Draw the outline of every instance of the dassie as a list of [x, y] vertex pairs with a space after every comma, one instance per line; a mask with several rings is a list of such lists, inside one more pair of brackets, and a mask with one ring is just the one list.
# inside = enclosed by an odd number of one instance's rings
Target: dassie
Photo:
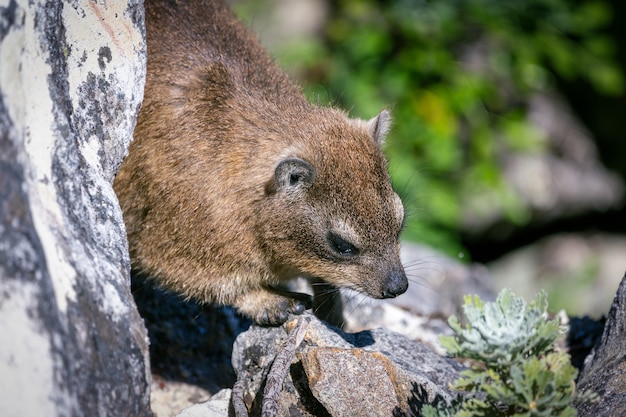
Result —
[[339, 109], [314, 106], [273, 62], [249, 30], [244, 27], [221, 0], [149, 0], [145, 3], [148, 59], [145, 94], [131, 146], [114, 183], [122, 207], [127, 228], [132, 265], [167, 288], [202, 301], [230, 305], [260, 324], [276, 325], [286, 321], [290, 313], [299, 314], [309, 307], [311, 297], [280, 290], [281, 283], [298, 276], [328, 284], [322, 288], [347, 287], [375, 298], [392, 298], [406, 291], [408, 283], [399, 255], [399, 238], [404, 216], [402, 201], [393, 190], [381, 146], [391, 122], [387, 110], [368, 121], [352, 119]]

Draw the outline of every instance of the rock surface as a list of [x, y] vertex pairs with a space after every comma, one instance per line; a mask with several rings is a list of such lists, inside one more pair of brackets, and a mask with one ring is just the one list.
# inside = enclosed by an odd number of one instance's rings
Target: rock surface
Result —
[[[302, 344], [298, 347], [281, 391], [278, 403], [279, 415], [305, 416], [378, 415], [396, 415], [417, 414], [423, 404], [444, 401], [449, 402], [454, 395], [448, 389], [448, 384], [456, 379], [462, 367], [457, 363], [442, 357], [423, 345], [388, 330], [379, 329], [351, 334], [330, 326], [307, 314], [298, 319], [310, 321]], [[282, 327], [270, 329], [253, 326], [237, 338], [233, 352], [233, 365], [240, 381], [244, 382], [244, 399], [251, 416], [259, 415], [264, 398], [263, 391], [265, 379], [269, 367], [285, 342], [289, 329], [295, 325], [295, 319]]]
[[146, 332], [129, 291], [129, 260], [123, 220], [111, 183], [130, 141], [142, 95], [145, 72], [145, 48], [143, 32], [143, 8], [140, 1], [94, 3], [90, 1], [58, 2], [34, 2], [9, 0], [0, 9], [0, 415], [5, 416], [150, 416], [149, 395], [150, 376]]
[[624, 276], [618, 290], [608, 315], [603, 335], [599, 343], [585, 361], [583, 369], [579, 377], [579, 389], [586, 390], [592, 390], [600, 396], [600, 400], [593, 403], [584, 403], [578, 407], [579, 417], [609, 417], [626, 415], [626, 276]]

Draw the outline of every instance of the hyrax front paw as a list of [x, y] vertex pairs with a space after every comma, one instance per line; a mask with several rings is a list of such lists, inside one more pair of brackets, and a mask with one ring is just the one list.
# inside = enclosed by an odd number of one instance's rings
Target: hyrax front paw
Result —
[[266, 306], [257, 312], [253, 318], [256, 323], [260, 325], [276, 326], [282, 324], [288, 320], [290, 314], [300, 314], [304, 312], [306, 308], [305, 304], [298, 300], [279, 297], [283, 299], [271, 306]]
[[282, 324], [289, 319], [290, 314], [301, 314], [312, 306], [312, 297], [306, 294], [283, 292], [279, 294], [265, 290], [246, 294], [242, 303], [238, 303], [238, 310], [242, 313], [248, 316], [256, 323], [260, 325], [271, 326], [277, 326]]

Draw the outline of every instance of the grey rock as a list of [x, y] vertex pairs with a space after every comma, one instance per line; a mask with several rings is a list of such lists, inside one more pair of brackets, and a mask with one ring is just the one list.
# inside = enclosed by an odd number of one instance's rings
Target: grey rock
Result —
[[600, 342], [586, 359], [581, 373], [579, 377], [578, 389], [595, 391], [599, 396], [599, 402], [587, 402], [578, 406], [579, 417], [609, 417], [626, 415], [626, 276], [624, 276], [618, 290], [608, 315], [604, 331]]
[[10, 1], [0, 10], [0, 413], [5, 416], [149, 416], [150, 377], [146, 332], [129, 290], [129, 259], [122, 216], [111, 183], [129, 144], [143, 90], [146, 54], [143, 31], [143, 8], [140, 1], [95, 3], [90, 1], [58, 2]]
[[207, 401], [199, 404], [194, 405], [182, 411], [177, 417], [226, 417], [229, 415], [229, 411], [231, 395], [231, 389], [223, 389], [218, 392]]
[[[444, 401], [449, 402], [456, 395], [448, 390], [449, 383], [457, 379], [462, 366], [438, 355], [425, 346], [386, 329], [379, 329], [351, 334], [343, 332], [320, 321], [308, 313], [302, 319], [310, 320], [303, 343], [297, 349], [279, 399], [279, 414], [299, 416], [386, 415], [397, 415], [418, 414], [423, 404]], [[263, 397], [263, 388], [268, 369], [287, 337], [288, 330], [296, 324], [294, 320], [278, 328], [265, 328], [253, 326], [237, 338], [233, 350], [233, 366], [240, 380], [245, 382], [244, 400], [252, 416], [260, 414]]]

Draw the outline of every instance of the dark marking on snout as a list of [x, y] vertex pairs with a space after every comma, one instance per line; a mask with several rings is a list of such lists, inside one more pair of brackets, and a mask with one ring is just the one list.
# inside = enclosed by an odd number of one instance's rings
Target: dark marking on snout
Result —
[[391, 271], [385, 284], [382, 289], [382, 298], [394, 298], [404, 293], [408, 288], [408, 281], [405, 273], [403, 268], [400, 267]]

